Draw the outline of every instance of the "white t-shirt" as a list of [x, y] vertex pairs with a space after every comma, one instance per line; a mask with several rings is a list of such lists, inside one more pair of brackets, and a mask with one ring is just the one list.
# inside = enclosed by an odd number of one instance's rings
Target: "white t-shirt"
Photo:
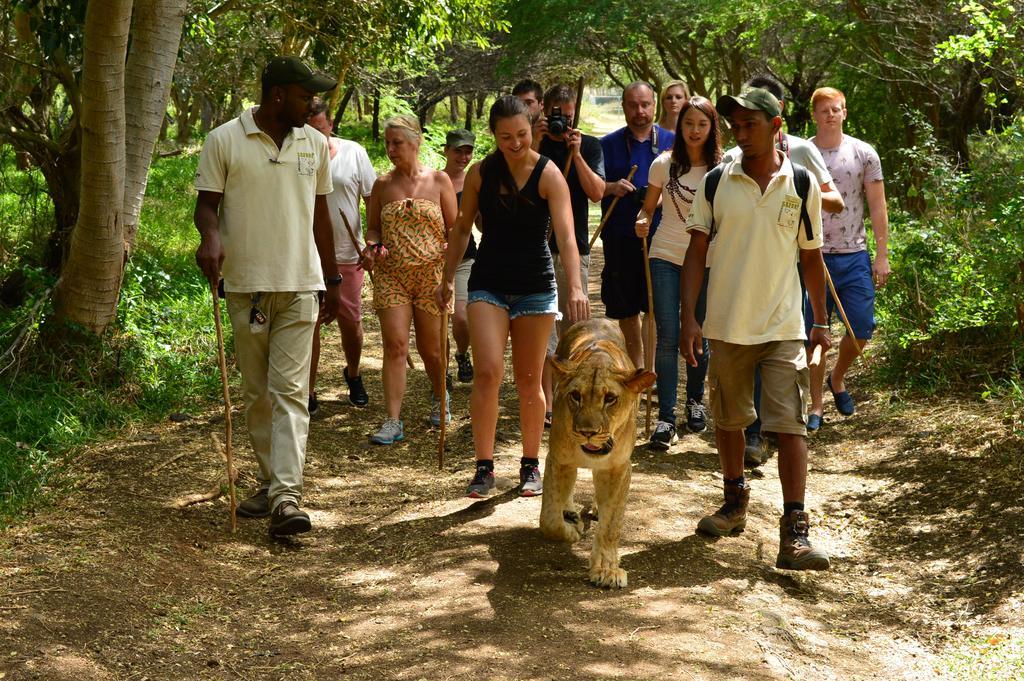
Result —
[[[792, 161], [805, 167], [811, 174], [817, 178], [819, 186], [832, 182], [833, 178], [818, 148], [808, 140], [787, 134], [783, 134], [789, 149], [789, 156]], [[722, 162], [733, 160], [739, 160], [743, 155], [738, 145], [727, 151], [723, 157]]]
[[363, 232], [360, 220], [359, 197], [368, 198], [377, 177], [366, 151], [361, 145], [353, 141], [336, 138], [332, 138], [332, 142], [339, 145], [338, 151], [330, 161], [330, 171], [334, 190], [327, 197], [334, 235], [335, 259], [340, 264], [356, 264], [359, 259], [359, 254], [353, 246], [351, 237], [341, 217], [343, 211], [359, 246], [360, 253], [364, 246]]
[[221, 193], [219, 229], [225, 255], [222, 270], [226, 291], [243, 293], [312, 291], [325, 289], [320, 261], [313, 234], [315, 196], [329, 194], [332, 190], [327, 139], [309, 125], [293, 128], [285, 138], [280, 149], [272, 139], [258, 127], [253, 117], [255, 107], [211, 131], [204, 144], [195, 176], [196, 190]]
[[657, 157], [651, 165], [647, 184], [661, 188], [662, 204], [662, 219], [652, 240], [649, 255], [682, 266], [690, 237], [686, 229], [686, 220], [690, 211], [697, 185], [708, 170], [707, 166], [692, 166], [688, 172], [672, 181], [670, 172], [672, 161], [671, 151], [666, 151]]
[[866, 250], [867, 244], [864, 220], [865, 189], [870, 183], [883, 181], [883, 176], [879, 157], [872, 145], [844, 134], [838, 148], [819, 149], [845, 203], [845, 209], [837, 214], [823, 215], [824, 243], [823, 251], [827, 253], [852, 253]]
[[[785, 158], [780, 169], [770, 181], [763, 195], [758, 184], [744, 172], [739, 160], [727, 162], [715, 194], [713, 210], [715, 258], [710, 270], [706, 316], [702, 329], [706, 337], [736, 344], [751, 345], [773, 341], [805, 339], [801, 289], [797, 266], [800, 251], [821, 248], [821, 191], [814, 183], [810, 183], [806, 209], [811, 221], [813, 239], [807, 239], [804, 225], [800, 224], [800, 201], [794, 184], [792, 164]], [[712, 222], [711, 208], [704, 195], [703, 179], [697, 189], [687, 225], [687, 230], [710, 233]]]

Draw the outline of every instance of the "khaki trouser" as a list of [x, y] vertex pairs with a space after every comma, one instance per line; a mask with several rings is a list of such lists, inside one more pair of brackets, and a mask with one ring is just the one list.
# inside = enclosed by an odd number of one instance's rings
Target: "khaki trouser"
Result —
[[309, 422], [308, 407], [308, 383], [313, 331], [319, 308], [317, 292], [261, 293], [258, 305], [266, 320], [255, 333], [250, 322], [253, 297], [248, 293], [227, 293], [227, 305], [233, 330], [236, 360], [242, 376], [242, 391], [250, 441], [259, 465], [260, 488], [267, 488], [272, 510], [285, 500], [300, 502], [302, 493], [303, 469]]

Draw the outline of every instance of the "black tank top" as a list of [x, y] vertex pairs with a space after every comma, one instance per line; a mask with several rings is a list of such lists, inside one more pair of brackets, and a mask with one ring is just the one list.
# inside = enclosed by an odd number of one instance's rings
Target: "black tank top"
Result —
[[[471, 230], [467, 246], [462, 258], [463, 260], [475, 258], [477, 250], [477, 247], [474, 235]], [[456, 195], [457, 199], [457, 205], [461, 207], [461, 200], [463, 192], [459, 191]]]
[[539, 195], [539, 185], [541, 174], [549, 159], [541, 155], [533, 171], [515, 200], [509, 194], [481, 193], [479, 207], [483, 222], [482, 233], [468, 286], [468, 290], [486, 290], [494, 293], [510, 295], [523, 295], [554, 292], [556, 288], [551, 254], [546, 240], [548, 223], [550, 215], [548, 202]]

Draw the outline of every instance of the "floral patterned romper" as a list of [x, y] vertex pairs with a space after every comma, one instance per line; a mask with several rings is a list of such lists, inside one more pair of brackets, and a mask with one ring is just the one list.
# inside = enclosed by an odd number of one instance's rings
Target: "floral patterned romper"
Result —
[[[445, 225], [442, 210], [439, 204], [423, 198], [408, 198], [383, 204], [381, 211], [381, 224], [382, 240], [389, 253], [375, 269], [373, 304], [376, 310], [410, 304], [435, 316], [441, 314], [434, 299], [434, 291], [442, 280], [446, 244]], [[454, 299], [449, 304], [449, 313], [454, 311]]]

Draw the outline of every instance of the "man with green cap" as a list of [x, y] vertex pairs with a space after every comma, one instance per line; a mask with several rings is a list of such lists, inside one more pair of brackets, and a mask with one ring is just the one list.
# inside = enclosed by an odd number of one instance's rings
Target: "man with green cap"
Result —
[[[773, 143], [782, 123], [780, 101], [764, 88], [747, 88], [739, 95], [722, 97], [715, 108], [729, 121], [742, 155], [704, 177], [697, 190], [686, 228], [692, 236], [683, 265], [684, 294], [681, 351], [694, 367], [702, 347], [702, 333], [710, 340], [711, 357], [709, 367], [710, 399], [724, 481], [725, 504], [699, 522], [697, 531], [723, 537], [744, 530], [750, 489], [744, 477], [744, 428], [756, 419], [753, 401], [754, 370], [759, 365], [762, 378], [761, 417], [764, 429], [779, 434], [779, 471], [783, 492], [784, 511], [780, 521], [780, 546], [775, 567], [798, 570], [829, 568], [827, 552], [811, 545], [808, 535], [809, 517], [803, 506], [807, 471], [806, 406], [809, 378], [802, 309], [802, 294], [797, 266], [800, 262], [815, 321], [809, 337], [810, 348], [830, 348], [825, 308], [825, 282], [821, 253], [821, 191], [802, 166], [794, 165]], [[702, 328], [694, 317], [711, 239], [716, 246], [708, 284], [707, 314]], [[711, 178], [717, 178], [718, 186], [710, 203], [704, 188]], [[797, 182], [807, 185], [805, 206], [797, 189]]]
[[332, 191], [327, 139], [306, 124], [314, 94], [334, 88], [335, 80], [316, 73], [295, 56], [274, 57], [262, 71], [260, 104], [210, 132], [202, 150], [195, 181], [198, 197], [193, 219], [202, 239], [196, 254], [197, 264], [213, 287], [221, 279], [234, 335], [236, 360], [242, 375], [246, 418], [251, 444], [259, 465], [259, 490], [237, 508], [240, 517], [270, 517], [270, 534], [277, 537], [310, 531], [310, 517], [299, 508], [308, 425], [307, 390], [313, 331], [318, 317], [326, 324], [336, 317], [340, 301], [338, 273], [326, 196]]

